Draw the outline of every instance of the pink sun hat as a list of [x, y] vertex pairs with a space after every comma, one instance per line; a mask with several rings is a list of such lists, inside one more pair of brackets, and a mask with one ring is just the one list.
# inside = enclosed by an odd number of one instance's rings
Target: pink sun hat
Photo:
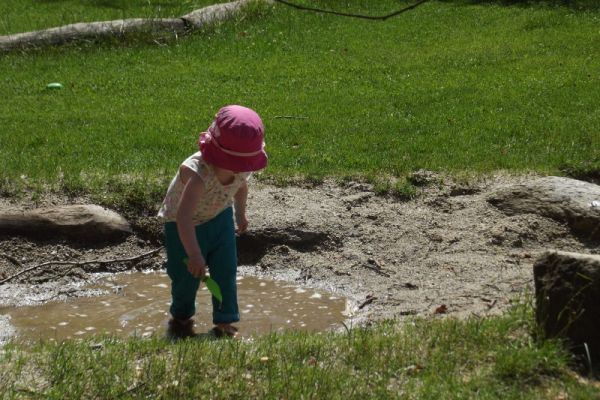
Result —
[[267, 164], [267, 155], [264, 149], [264, 126], [258, 114], [251, 109], [237, 105], [228, 105], [219, 110], [214, 121], [206, 132], [202, 132], [199, 139], [199, 148], [205, 161], [218, 167], [237, 172], [249, 172], [263, 169]]

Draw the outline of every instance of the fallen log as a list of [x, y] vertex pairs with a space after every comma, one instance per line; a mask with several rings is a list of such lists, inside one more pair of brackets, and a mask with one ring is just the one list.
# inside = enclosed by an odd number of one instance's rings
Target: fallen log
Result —
[[4, 210], [0, 212], [0, 235], [16, 235], [39, 239], [64, 238], [95, 243], [118, 240], [123, 238], [132, 232], [129, 224], [121, 215], [97, 205], [70, 205], [30, 210]]
[[122, 36], [126, 34], [148, 30], [154, 32], [163, 32], [179, 34], [198, 29], [206, 25], [227, 19], [234, 13], [251, 0], [240, 0], [227, 3], [211, 5], [197, 10], [178, 18], [137, 18], [95, 22], [69, 24], [64, 26], [29, 32], [0, 36], [0, 51], [6, 51], [26, 47], [34, 47], [63, 44], [70, 41], [96, 39]]

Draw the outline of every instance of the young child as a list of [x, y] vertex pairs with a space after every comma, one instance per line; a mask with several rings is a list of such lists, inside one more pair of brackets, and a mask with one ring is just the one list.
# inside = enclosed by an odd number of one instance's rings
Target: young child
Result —
[[[202, 132], [199, 141], [199, 151], [187, 158], [181, 165], [178, 172], [171, 182], [158, 214], [165, 222], [165, 236], [167, 255], [167, 272], [171, 280], [172, 303], [170, 307], [169, 335], [176, 337], [194, 336], [192, 317], [195, 313], [195, 298], [201, 279], [209, 269], [210, 275], [220, 286], [223, 298], [221, 304], [212, 296], [214, 332], [216, 336], [237, 336], [237, 328], [231, 324], [239, 320], [236, 284], [237, 259], [235, 234], [243, 234], [249, 225], [246, 216], [246, 203], [248, 191], [247, 180], [251, 173], [266, 167], [267, 157], [264, 147], [264, 129], [261, 119], [255, 111], [238, 105], [229, 105], [220, 109], [207, 132]], [[235, 210], [235, 230], [232, 203]]]

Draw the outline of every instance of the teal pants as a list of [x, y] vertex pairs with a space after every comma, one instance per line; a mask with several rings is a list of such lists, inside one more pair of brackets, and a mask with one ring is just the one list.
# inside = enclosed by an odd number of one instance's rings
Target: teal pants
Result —
[[[213, 314], [213, 323], [229, 323], [239, 321], [239, 312], [237, 300], [236, 274], [237, 270], [237, 258], [235, 232], [232, 207], [229, 207], [208, 222], [195, 226], [196, 238], [207, 264], [210, 275], [220, 286], [223, 298], [222, 304], [212, 296]], [[172, 303], [170, 309], [171, 315], [175, 318], [183, 320], [189, 318], [195, 314], [195, 302], [200, 280], [192, 276], [183, 260], [187, 255], [178, 235], [176, 222], [167, 222], [164, 227], [167, 256], [167, 272], [171, 280]]]

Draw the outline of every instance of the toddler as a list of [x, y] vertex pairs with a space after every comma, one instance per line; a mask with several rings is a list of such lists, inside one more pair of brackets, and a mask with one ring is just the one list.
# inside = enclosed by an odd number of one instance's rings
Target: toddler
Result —
[[178, 172], [171, 182], [158, 214], [165, 222], [165, 245], [167, 253], [167, 272], [171, 280], [172, 302], [170, 308], [169, 335], [176, 337], [194, 336], [192, 317], [195, 313], [195, 298], [201, 280], [208, 270], [221, 289], [222, 303], [212, 296], [214, 334], [219, 337], [223, 336], [236, 337], [238, 329], [231, 324], [239, 320], [236, 283], [237, 258], [235, 234], [242, 234], [247, 230], [246, 204], [248, 191], [247, 180], [251, 173], [266, 167], [267, 157], [264, 147], [264, 127], [258, 114], [251, 109], [237, 105], [229, 105], [220, 109], [207, 131], [201, 133], [199, 140], [199, 151], [187, 158], [180, 166]]

